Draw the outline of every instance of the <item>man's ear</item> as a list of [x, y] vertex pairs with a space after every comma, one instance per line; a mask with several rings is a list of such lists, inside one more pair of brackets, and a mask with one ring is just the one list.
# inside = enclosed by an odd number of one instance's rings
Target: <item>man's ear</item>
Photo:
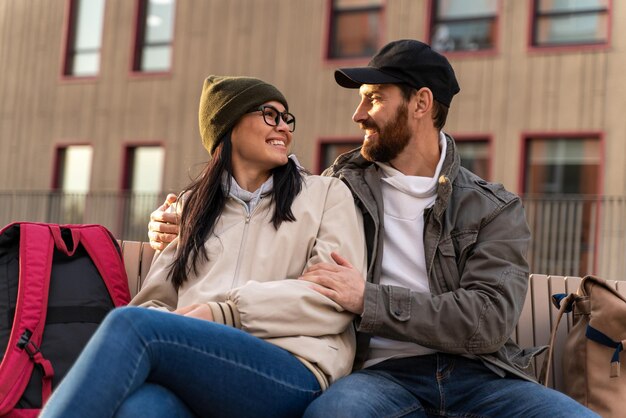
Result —
[[410, 109], [413, 114], [418, 117], [418, 118], [427, 113], [432, 109], [433, 103], [434, 98], [431, 90], [427, 87], [423, 87], [413, 93], [410, 102]]

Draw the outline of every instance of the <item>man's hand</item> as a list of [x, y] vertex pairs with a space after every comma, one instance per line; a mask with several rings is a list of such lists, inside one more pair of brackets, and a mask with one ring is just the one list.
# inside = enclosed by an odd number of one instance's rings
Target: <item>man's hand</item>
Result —
[[173, 313], [189, 317], [210, 321], [214, 320], [210, 307], [206, 304], [198, 303], [199, 304], [194, 304], [184, 307], [177, 309]]
[[169, 207], [177, 201], [177, 196], [171, 193], [167, 195], [165, 202], [150, 215], [150, 221], [148, 225], [148, 235], [151, 247], [156, 250], [160, 251], [166, 248], [167, 245], [175, 239], [179, 232], [179, 223], [180, 221], [178, 212], [166, 212]]
[[365, 281], [359, 272], [345, 259], [338, 254], [334, 252], [330, 255], [337, 264], [323, 263], [316, 264], [307, 269], [299, 279], [308, 281], [312, 283], [311, 288], [334, 301], [346, 310], [358, 314], [362, 314], [364, 307], [364, 301]]

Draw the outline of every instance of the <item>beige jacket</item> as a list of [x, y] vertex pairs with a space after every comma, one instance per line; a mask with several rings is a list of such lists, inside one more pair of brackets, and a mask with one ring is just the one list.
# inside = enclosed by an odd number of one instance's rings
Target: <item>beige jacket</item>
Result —
[[274, 207], [270, 204], [270, 196], [263, 197], [249, 216], [243, 203], [231, 197], [227, 199], [226, 207], [215, 228], [215, 234], [204, 244], [210, 261], [198, 266], [198, 274], [189, 278], [177, 293], [168, 279], [169, 267], [176, 253], [176, 241], [165, 249], [155, 260], [141, 290], [130, 304], [171, 310], [196, 303], [210, 303], [215, 321], [236, 327], [289, 351], [306, 365], [316, 376], [322, 388], [351, 371], [355, 350], [354, 332], [352, 324], [353, 316], [331, 300], [311, 289], [306, 282], [296, 280], [308, 266], [320, 262], [333, 262], [329, 253], [337, 251], [362, 273], [366, 271], [365, 246], [361, 214], [357, 213], [350, 190], [339, 179], [306, 175], [302, 190], [291, 207], [297, 222], [283, 222], [277, 231], [270, 222]]

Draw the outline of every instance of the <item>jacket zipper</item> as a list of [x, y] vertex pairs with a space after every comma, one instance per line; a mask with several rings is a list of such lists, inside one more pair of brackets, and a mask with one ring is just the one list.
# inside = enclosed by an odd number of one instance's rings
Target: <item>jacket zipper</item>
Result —
[[244, 229], [241, 240], [237, 257], [236, 266], [235, 272], [231, 284], [230, 289], [233, 289], [238, 280], [241, 264], [242, 257], [242, 253], [245, 243], [247, 239], [248, 229], [251, 218], [256, 212], [258, 208], [261, 204], [262, 198], [257, 204], [252, 212], [249, 212], [247, 206], [240, 202], [243, 208], [245, 215], [244, 225]]

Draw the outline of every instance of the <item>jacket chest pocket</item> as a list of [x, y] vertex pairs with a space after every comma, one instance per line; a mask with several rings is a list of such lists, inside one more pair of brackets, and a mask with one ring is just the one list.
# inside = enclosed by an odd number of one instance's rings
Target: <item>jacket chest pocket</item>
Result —
[[433, 266], [436, 274], [436, 282], [440, 287], [439, 292], [454, 291], [460, 287], [460, 276], [459, 272], [464, 270], [466, 261], [471, 254], [472, 248], [476, 241], [478, 233], [475, 231], [466, 231], [466, 232], [454, 234], [446, 238], [440, 242], [437, 248], [437, 255]]

